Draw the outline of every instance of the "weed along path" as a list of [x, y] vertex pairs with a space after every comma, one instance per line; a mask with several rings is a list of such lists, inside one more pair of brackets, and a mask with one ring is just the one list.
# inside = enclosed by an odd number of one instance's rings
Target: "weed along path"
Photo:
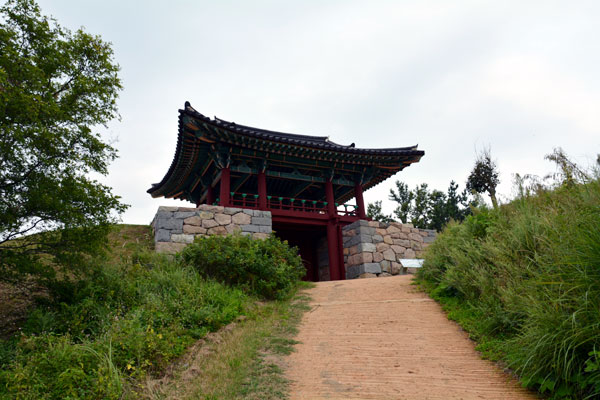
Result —
[[326, 282], [319, 283], [307, 292], [312, 298], [311, 310], [305, 313], [296, 339], [301, 342], [288, 358], [287, 378], [291, 380], [291, 399], [524, 399], [538, 398], [521, 387], [492, 362], [481, 360], [468, 336], [456, 324], [448, 320], [438, 304], [411, 286], [411, 275], [384, 278]]

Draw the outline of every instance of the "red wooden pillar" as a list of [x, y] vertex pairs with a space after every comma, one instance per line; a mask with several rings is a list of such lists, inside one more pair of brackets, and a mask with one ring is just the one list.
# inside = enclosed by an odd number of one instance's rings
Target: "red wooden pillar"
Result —
[[340, 280], [345, 280], [346, 278], [346, 271], [344, 259], [343, 248], [343, 241], [342, 226], [339, 224], [337, 224], [338, 251], [339, 277]]
[[355, 183], [355, 196], [357, 204], [357, 216], [361, 219], [366, 219], [366, 215], [364, 202], [363, 195], [363, 190], [362, 186], [360, 182], [356, 182], [358, 183]]
[[206, 204], [211, 205], [215, 202], [214, 190], [212, 186], [210, 184], [207, 189]]
[[329, 260], [329, 264], [330, 280], [340, 280], [339, 267], [339, 250], [338, 235], [337, 224], [336, 220], [333, 218], [328, 221], [327, 230], [328, 256]]
[[337, 214], [335, 205], [335, 201], [333, 189], [333, 185], [331, 180], [327, 180], [325, 184], [325, 192], [327, 204], [327, 210], [330, 218], [337, 216]]
[[257, 177], [258, 183], [258, 193], [259, 197], [258, 198], [259, 203], [258, 204], [258, 208], [261, 210], [266, 210], [267, 208], [267, 192], [266, 175], [265, 171], [260, 171], [262, 172], [259, 172]]
[[329, 217], [327, 228], [327, 232], [328, 254], [329, 262], [330, 280], [339, 280], [340, 278], [339, 246], [338, 233], [337, 224], [338, 226], [337, 214], [333, 189], [333, 184], [331, 180], [325, 182], [325, 192], [327, 204], [327, 210]]
[[230, 206], [230, 168], [226, 167], [221, 169], [220, 192], [220, 204], [218, 205], [225, 206]]

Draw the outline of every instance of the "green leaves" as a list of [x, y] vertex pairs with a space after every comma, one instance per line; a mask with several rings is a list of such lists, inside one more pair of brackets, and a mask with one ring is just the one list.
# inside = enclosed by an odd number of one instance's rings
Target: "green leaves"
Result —
[[373, 220], [387, 223], [390, 222], [395, 222], [391, 215], [385, 215], [382, 210], [382, 201], [375, 201], [375, 203], [369, 203], [367, 207], [367, 216]]
[[248, 236], [234, 235], [230, 236], [214, 236], [197, 239], [196, 242], [186, 247], [181, 254], [181, 262], [196, 269], [204, 276], [229, 284], [240, 287], [249, 293], [257, 295], [267, 299], [278, 299], [285, 298], [295, 286], [297, 282], [306, 272], [296, 249], [290, 248], [287, 244], [272, 236], [264, 240], [254, 240]]
[[[81, 30], [72, 32], [62, 27], [53, 19], [43, 15], [33, 0], [10, 0], [1, 8], [0, 41], [0, 269], [4, 278], [17, 276], [27, 269], [32, 273], [50, 265], [48, 261], [58, 263], [70, 261], [69, 267], [76, 267], [76, 254], [100, 249], [105, 225], [115, 221], [115, 216], [127, 209], [109, 188], [88, 177], [89, 173], [107, 174], [108, 163], [116, 158], [116, 149], [103, 141], [97, 128], [118, 116], [116, 102], [121, 85], [110, 44]], [[38, 256], [43, 254], [46, 262], [41, 262]], [[79, 232], [77, 237], [68, 232]], [[62, 233], [49, 231], [63, 229]]]
[[[468, 192], [458, 193], [458, 184], [451, 180], [447, 194], [437, 190], [429, 191], [428, 184], [424, 183], [417, 186], [411, 191], [406, 183], [396, 181], [396, 190], [391, 189], [389, 199], [399, 204], [394, 211], [395, 216], [403, 223], [412, 223], [416, 228], [441, 230], [450, 220], [461, 221], [470, 213]], [[380, 221], [387, 222], [393, 221], [390, 216], [385, 216], [381, 211], [381, 201], [374, 204], [369, 204], [368, 208], [370, 217]]]
[[498, 207], [496, 196], [496, 188], [500, 181], [498, 175], [496, 163], [492, 160], [490, 151], [489, 149], [485, 149], [478, 155], [473, 168], [467, 180], [467, 190], [479, 193], [488, 193], [492, 202], [494, 208]]

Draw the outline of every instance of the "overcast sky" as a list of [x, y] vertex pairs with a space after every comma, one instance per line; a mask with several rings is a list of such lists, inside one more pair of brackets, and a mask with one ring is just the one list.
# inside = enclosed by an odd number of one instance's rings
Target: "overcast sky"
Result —
[[106, 135], [116, 141], [120, 157], [111, 167], [109, 176], [103, 180], [132, 207], [122, 216], [125, 223], [149, 223], [159, 205], [190, 204], [164, 199], [152, 199], [145, 191], [154, 183], [159, 182], [167, 171], [175, 152], [178, 111], [187, 99], [201, 113], [260, 128], [303, 134], [325, 135], [340, 145], [355, 142], [357, 147], [400, 147], [418, 144], [425, 154], [421, 161], [365, 193], [366, 201], [383, 200], [386, 211], [394, 209], [387, 195], [397, 178], [412, 186], [424, 182], [444, 192], [452, 178], [463, 188], [478, 149], [489, 146], [501, 172], [500, 194], [509, 199], [513, 173], [545, 175], [555, 169], [543, 157], [559, 145], [579, 163], [592, 164], [600, 150], [600, 1], [295, 1], [134, 1], [38, 0], [44, 14], [52, 14], [61, 25], [73, 29], [83, 26], [85, 30], [112, 42], [124, 87], [118, 103], [122, 120], [111, 124]]

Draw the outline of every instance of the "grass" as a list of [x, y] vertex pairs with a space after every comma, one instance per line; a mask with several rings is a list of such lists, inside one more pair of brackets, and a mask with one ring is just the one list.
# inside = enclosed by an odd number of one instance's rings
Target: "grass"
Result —
[[[37, 284], [32, 280], [22, 281], [17, 285], [0, 281], [0, 316], [4, 322], [0, 327], [0, 338], [7, 340], [20, 330], [26, 322], [28, 314], [35, 305], [37, 299], [43, 299], [48, 297], [48, 291]], [[132, 257], [141, 251], [153, 249], [152, 233], [149, 226], [141, 225], [127, 225], [123, 224], [114, 226], [108, 236], [109, 245], [104, 263], [115, 264], [130, 262]]]
[[[90, 259], [84, 270], [88, 272], [83, 279], [57, 282], [44, 295], [30, 301], [29, 306], [20, 309], [23, 314], [17, 328], [0, 341], [0, 399], [117, 399], [140, 398], [148, 395], [146, 383], [158, 379], [171, 369], [173, 362], [186, 353], [197, 348], [202, 340], [207, 342], [233, 326], [232, 322], [247, 317], [231, 331], [253, 326], [261, 338], [274, 337], [265, 348], [257, 338], [250, 348], [280, 351], [285, 345], [283, 333], [294, 318], [296, 307], [290, 300], [263, 302], [242, 287], [230, 286], [201, 275], [198, 271], [199, 265], [188, 265], [180, 259], [154, 253], [151, 249], [152, 241], [149, 228], [140, 226], [117, 226], [110, 235], [111, 251], [103, 259]], [[253, 352], [245, 352], [227, 362], [230, 368], [237, 371], [243, 366], [254, 365], [252, 372], [261, 369]], [[276, 369], [265, 363], [266, 372], [276, 374]], [[262, 382], [256, 390], [265, 391]], [[277, 262], [286, 262], [282, 256]]]
[[292, 298], [260, 304], [246, 319], [236, 324], [234, 329], [227, 330], [219, 335], [217, 339], [204, 344], [202, 350], [196, 353], [199, 357], [185, 360], [185, 368], [176, 372], [176, 378], [165, 387], [150, 389], [152, 399], [287, 399], [287, 381], [283, 375], [285, 363], [283, 357], [293, 351], [294, 339], [301, 316], [307, 309], [308, 298], [301, 292], [297, 292]]
[[442, 304], [449, 317], [462, 325], [479, 344], [478, 348], [485, 357], [502, 362], [517, 373], [523, 385], [553, 399], [588, 399], [600, 397], [600, 278], [600, 180], [592, 179], [584, 183], [563, 185], [552, 189], [540, 188], [534, 193], [525, 193], [497, 210], [481, 209], [460, 224], [450, 224], [427, 250], [424, 266], [418, 273], [419, 283], [431, 296]]

